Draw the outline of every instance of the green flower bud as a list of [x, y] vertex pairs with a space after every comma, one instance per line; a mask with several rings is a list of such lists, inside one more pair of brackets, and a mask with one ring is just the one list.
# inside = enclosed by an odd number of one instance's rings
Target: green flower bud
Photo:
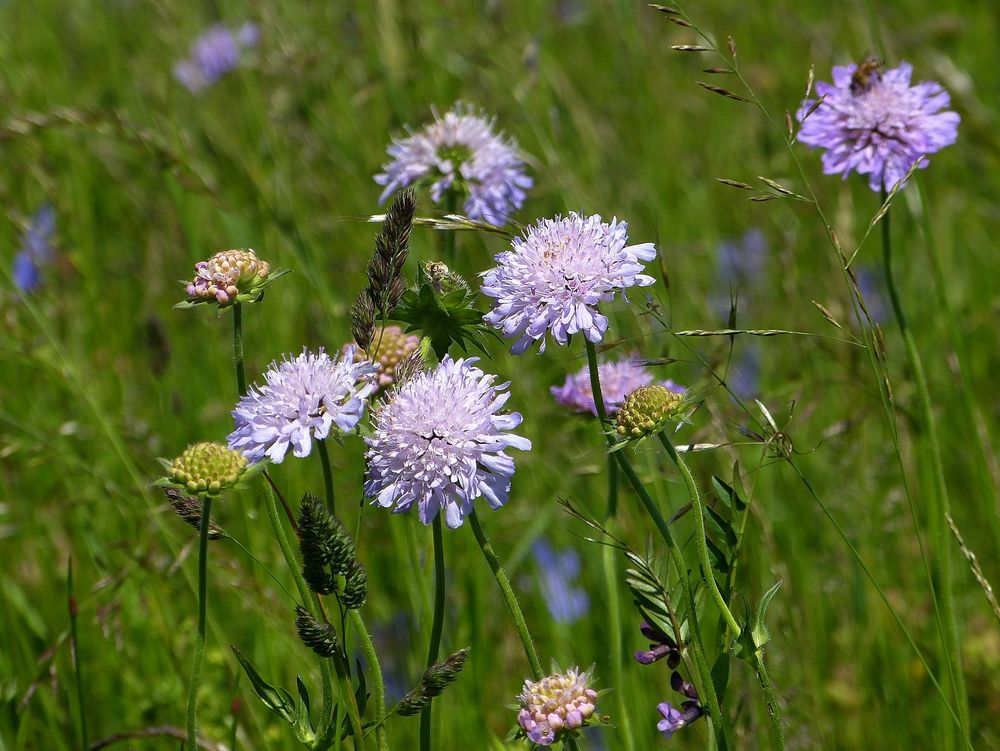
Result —
[[627, 396], [616, 417], [617, 431], [620, 438], [630, 440], [654, 435], [662, 430], [671, 420], [679, 415], [683, 402], [683, 395], [672, 391], [661, 385], [655, 384], [638, 388]]
[[241, 453], [230, 449], [221, 443], [200, 442], [191, 445], [179, 456], [171, 462], [168, 471], [168, 477], [172, 484], [183, 487], [190, 493], [216, 494], [237, 484], [247, 467], [247, 460]]

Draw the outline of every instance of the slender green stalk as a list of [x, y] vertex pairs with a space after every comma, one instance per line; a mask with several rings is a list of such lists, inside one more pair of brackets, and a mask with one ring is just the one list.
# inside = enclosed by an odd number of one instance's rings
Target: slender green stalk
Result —
[[[291, 573], [302, 602], [303, 607], [313, 611], [314, 598], [305, 581], [294, 552], [288, 540], [281, 522], [274, 495], [269, 485], [264, 484], [265, 503], [272, 530]], [[333, 697], [332, 676], [329, 660], [319, 658], [323, 701], [321, 729], [325, 728], [333, 713]]]
[[78, 604], [74, 594], [74, 583], [72, 563], [71, 557], [68, 563], [67, 579], [68, 599], [68, 608], [70, 619], [70, 636], [71, 654], [73, 663], [79, 716], [81, 749], [85, 751], [89, 750], [89, 738], [86, 708], [84, 702], [84, 689], [79, 650], [78, 627]]
[[[617, 550], [609, 545], [604, 545], [602, 552], [602, 560], [608, 612], [611, 620], [611, 677], [615, 692], [618, 715], [617, 724], [621, 728], [624, 748], [631, 751], [636, 747], [625, 694], [625, 683], [623, 679], [623, 623], [615, 562]], [[617, 464], [614, 458], [609, 457], [608, 466], [608, 504], [605, 522], [610, 524], [616, 512], [618, 491], [617, 484]]]
[[[927, 438], [935, 487], [936, 502], [932, 511], [939, 517], [933, 522], [939, 587], [947, 662], [964, 741], [969, 739], [968, 702], [961, 662], [958, 631], [954, 602], [951, 545], [946, 519], [950, 512], [950, 501], [943, 461], [924, 368], [916, 343], [902, 307], [892, 270], [890, 210], [882, 218], [882, 239], [884, 268], [889, 295], [910, 367], [914, 375], [923, 432]], [[882, 204], [888, 196], [883, 188]]]
[[202, 511], [199, 526], [198, 591], [198, 621], [187, 702], [187, 744], [189, 749], [197, 749], [197, 698], [200, 684], [206, 637], [207, 611], [207, 555], [212, 497], [207, 495], [202, 499]]
[[[445, 574], [443, 540], [442, 512], [435, 517], [432, 525], [433, 530], [435, 584], [435, 591], [433, 617], [426, 664], [427, 668], [438, 661], [443, 626], [445, 602]], [[426, 705], [421, 711], [419, 733], [421, 751], [431, 751], [431, 740], [432, 702], [428, 701]]]
[[370, 635], [358, 610], [352, 609], [350, 613], [351, 621], [360, 639], [362, 652], [365, 656], [373, 686], [373, 694], [376, 747], [378, 751], [388, 751], [388, 740], [383, 720], [386, 716], [385, 707], [385, 687], [380, 662]]
[[322, 467], [324, 482], [326, 505], [331, 515], [335, 515], [335, 499], [333, 479], [329, 455], [325, 439], [317, 439], [318, 452], [320, 457]]
[[781, 722], [780, 709], [774, 695], [764, 663], [762, 650], [752, 652], [751, 662], [765, 695], [772, 731], [774, 746], [780, 751], [784, 750], [784, 737]]
[[239, 396], [245, 395], [247, 388], [246, 381], [244, 357], [244, 338], [242, 320], [242, 305], [237, 301], [233, 306], [233, 355]]
[[521, 641], [534, 680], [540, 680], [544, 675], [530, 633], [510, 582], [494, 549], [486, 536], [474, 509], [468, 517], [477, 542], [498, 584], [514, 622], [515, 628]]
[[[615, 451], [613, 455], [666, 544], [668, 554], [677, 572], [685, 600], [688, 606], [692, 637], [691, 647], [701, 683], [701, 693], [705, 698], [708, 714], [722, 750], [728, 748], [723, 716], [711, 677], [711, 670], [706, 657], [697, 618], [697, 608], [688, 576], [688, 567], [668, 525], [623, 451]], [[592, 391], [603, 431], [607, 421], [607, 414], [600, 382], [595, 345], [588, 340], [586, 346]], [[610, 434], [604, 433], [610, 449], [615, 440]]]
[[[443, 247], [442, 254], [446, 265], [452, 270], [456, 270], [454, 267], [457, 259], [456, 244], [456, 235], [454, 231], [448, 231], [443, 233]], [[445, 202], [447, 215], [455, 213], [457, 209], [458, 193], [453, 189], [448, 189]]]
[[678, 454], [663, 430], [659, 434], [659, 439], [684, 480], [693, 507], [696, 530], [695, 536], [703, 575], [712, 598], [719, 609], [734, 639], [739, 637], [741, 630], [719, 589], [712, 570], [706, 538], [703, 507], [695, 480], [686, 464]]

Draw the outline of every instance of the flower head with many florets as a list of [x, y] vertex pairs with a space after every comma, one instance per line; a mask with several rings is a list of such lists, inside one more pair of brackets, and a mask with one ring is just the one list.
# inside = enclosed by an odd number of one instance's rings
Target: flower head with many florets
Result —
[[377, 504], [403, 513], [416, 503], [420, 520], [427, 525], [442, 511], [448, 527], [457, 528], [473, 509], [473, 501], [482, 496], [492, 508], [497, 509], [506, 503], [515, 466], [506, 448], [531, 449], [531, 441], [510, 433], [523, 420], [519, 413], [500, 413], [510, 394], [504, 391], [508, 384], [494, 385], [495, 377], [473, 366], [477, 358], [455, 360], [446, 355], [434, 370], [423, 372], [409, 379], [374, 413], [375, 427], [373, 435], [366, 439], [368, 471], [364, 492]]
[[513, 240], [512, 249], [496, 255], [497, 266], [483, 274], [482, 293], [495, 299], [492, 311], [485, 316], [486, 322], [500, 329], [506, 337], [518, 337], [511, 350], [515, 354], [521, 354], [537, 341], [541, 341], [540, 352], [545, 351], [545, 333], [549, 331], [558, 344], [566, 345], [570, 335], [580, 332], [591, 342], [601, 342], [608, 327], [608, 319], [597, 310], [599, 303], [612, 301], [617, 293], [634, 286], [649, 286], [655, 279], [643, 273], [644, 263], [655, 259], [656, 250], [652, 242], [627, 246], [627, 224], [614, 219], [609, 224], [602, 221], [600, 215], [586, 216], [572, 212], [568, 216], [542, 220], [527, 229], [524, 235]]
[[242, 451], [250, 462], [258, 462], [265, 458], [281, 463], [290, 447], [296, 457], [309, 456], [313, 438], [325, 439], [333, 428], [346, 432], [354, 428], [363, 415], [366, 399], [373, 390], [377, 367], [368, 361], [355, 362], [353, 348], [349, 348], [342, 355], [332, 358], [321, 349], [318, 354], [305, 350], [294, 358], [272, 362], [265, 374], [265, 384], [261, 387], [252, 386], [240, 400], [233, 412], [236, 427], [228, 438], [230, 448]]
[[567, 733], [575, 731], [587, 724], [595, 712], [598, 693], [590, 687], [591, 675], [587, 672], [580, 672], [574, 667], [563, 673], [557, 672], [537, 682], [526, 680], [519, 698], [521, 706], [518, 716], [518, 723], [528, 739], [541, 746], [549, 746], [562, 738]]
[[417, 183], [427, 183], [434, 202], [440, 202], [447, 193], [453, 190], [465, 195], [464, 210], [468, 217], [497, 225], [503, 225], [512, 213], [523, 205], [526, 190], [534, 183], [525, 173], [524, 163], [514, 142], [502, 134], [495, 132], [493, 122], [468, 105], [459, 103], [442, 116], [436, 115], [432, 123], [404, 138], [395, 140], [387, 150], [391, 160], [383, 166], [384, 172], [375, 176], [375, 182], [386, 187], [379, 200], [383, 202], [396, 190]]
[[[629, 393], [654, 382], [654, 376], [645, 368], [645, 363], [638, 354], [633, 353], [618, 361], [602, 361], [597, 367], [606, 411], [608, 415], [616, 414]], [[575, 374], [567, 375], [565, 383], [561, 386], [554, 386], [550, 389], [557, 402], [578, 412], [588, 412], [596, 416], [597, 410], [591, 385], [589, 368], [585, 366]], [[669, 379], [660, 383], [673, 391], [682, 393], [686, 390]]]
[[817, 100], [808, 99], [803, 102], [797, 118], [803, 123], [796, 139], [810, 146], [825, 149], [822, 158], [824, 173], [847, 176], [851, 171], [868, 176], [869, 186], [873, 191], [892, 190], [915, 164], [922, 168], [928, 166], [926, 156], [956, 142], [959, 114], [945, 110], [950, 104], [949, 94], [937, 82], [922, 82], [911, 86], [912, 65], [903, 62], [896, 68], [881, 72], [873, 62], [866, 61], [860, 71], [857, 65], [833, 67], [833, 83], [817, 82], [816, 91], [823, 99], [810, 114]]

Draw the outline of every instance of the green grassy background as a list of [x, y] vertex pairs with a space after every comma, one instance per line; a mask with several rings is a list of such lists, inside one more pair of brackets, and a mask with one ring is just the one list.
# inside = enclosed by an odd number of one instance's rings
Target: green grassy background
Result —
[[[380, 188], [373, 183], [390, 136], [461, 98], [488, 109], [527, 153], [536, 182], [519, 221], [577, 208], [628, 219], [634, 241], [657, 240], [670, 281], [653, 290], [677, 329], [721, 328], [717, 244], [757, 226], [771, 249], [740, 325], [837, 334], [810, 301], [819, 301], [850, 329], [849, 297], [821, 226], [807, 205], [783, 201], [757, 204], [712, 179], [770, 177], [802, 190], [784, 145], [754, 108], [708, 94], [693, 83], [714, 60], [669, 49], [695, 39], [637, 2], [415, 2], [210, 4], [40, 1], [0, 4], [0, 199], [0, 261], [9, 270], [23, 221], [46, 199], [56, 207], [58, 256], [38, 294], [22, 300], [5, 273], [0, 281], [0, 750], [78, 748], [67, 627], [66, 561], [74, 563], [86, 708], [92, 738], [155, 725], [182, 725], [195, 611], [193, 531], [177, 520], [150, 486], [160, 456], [173, 456], [191, 441], [225, 438], [235, 397], [228, 318], [171, 309], [194, 262], [224, 247], [251, 246], [274, 264], [295, 270], [246, 313], [248, 374], [254, 381], [271, 359], [306, 346], [336, 349], [350, 336], [346, 312], [362, 284], [375, 228], [355, 219], [374, 212]], [[933, 276], [916, 187], [906, 189], [892, 211], [898, 275], [929, 375], [958, 525], [991, 581], [999, 575], [996, 458], [987, 442], [998, 440], [996, 239], [999, 197], [1000, 18], [989, 3], [910, 0], [880, 4], [779, 1], [757, 5], [725, 1], [690, 9], [720, 39], [733, 34], [746, 75], [773, 113], [796, 108], [811, 63], [825, 80], [830, 68], [877, 50], [946, 85], [962, 118], [959, 143], [938, 155], [919, 178], [961, 339], [953, 341]], [[947, 744], [949, 718], [919, 663], [844, 545], [790, 470], [750, 446], [697, 455], [690, 462], [703, 485], [741, 460], [753, 490], [753, 514], [741, 556], [740, 590], [752, 602], [779, 577], [785, 582], [770, 611], [769, 669], [783, 708], [789, 748], [931, 748]], [[580, 346], [514, 359], [499, 344], [489, 368], [513, 380], [511, 406], [523, 412], [534, 450], [519, 457], [510, 504], [482, 518], [518, 588], [544, 662], [591, 665], [607, 684], [609, 640], [598, 551], [555, 503], [562, 496], [598, 513], [605, 489], [601, 439], [592, 421], [566, 415], [547, 390], [583, 364]], [[943, 671], [928, 588], [875, 382], [862, 349], [819, 337], [760, 339], [761, 397], [788, 431], [804, 471], [868, 563], [939, 674]], [[227, 647], [236, 643], [272, 681], [291, 687], [298, 671], [317, 687], [313, 661], [293, 635], [289, 598], [247, 557], [225, 542], [211, 545], [210, 634], [200, 715], [206, 736], [228, 743], [236, 696], [239, 748], [293, 749], [297, 743], [249, 692]], [[450, 575], [444, 649], [472, 646], [471, 664], [436, 708], [441, 749], [495, 748], [515, 719], [507, 709], [527, 671], [520, 648], [469, 529], [446, 534]], [[414, 518], [367, 510], [360, 547], [372, 582], [365, 618], [382, 633], [382, 656], [411, 684], [419, 675], [429, 629], [430, 572], [406, 555], [408, 539], [427, 553], [431, 535]], [[1000, 633], [982, 591], [956, 550], [955, 585], [976, 748], [1000, 748]], [[635, 307], [615, 306], [612, 337], [650, 357], [676, 357], [662, 375], [708, 391], [686, 440], [741, 441], [737, 428], [748, 421], [691, 354]], [[248, 65], [195, 98], [172, 79], [171, 66], [205, 25], [219, 19], [259, 23], [263, 41]], [[529, 543], [539, 536], [580, 549], [591, 614], [568, 627], [553, 623], [538, 592]], [[799, 147], [811, 179], [845, 247], [857, 244], [878, 202], [862, 180], [823, 177], [816, 156]], [[907, 465], [920, 513], [930, 480], [901, 342], [890, 319], [883, 322]], [[623, 687], [640, 749], [657, 746], [655, 703], [671, 698], [668, 669], [627, 664]], [[218, 504], [216, 518], [289, 584], [258, 498], [249, 493]], [[739, 663], [726, 702], [741, 749], [767, 746], [767, 714], [751, 671]], [[684, 492], [658, 451], [646, 446], [637, 461], [667, 512], [684, 503]], [[354, 438], [333, 455], [339, 498], [360, 500], [361, 444]], [[321, 488], [318, 459], [286, 461], [273, 473], [291, 497]], [[460, 271], [471, 275], [487, 268], [502, 239], [460, 235]], [[630, 493], [622, 494], [624, 535], [641, 550], [650, 528]], [[729, 357], [729, 339], [698, 339], [695, 350], [721, 368]], [[415, 748], [416, 720], [392, 719], [393, 748]], [[412, 258], [436, 258], [440, 238], [417, 228]], [[681, 749], [705, 746], [704, 721], [668, 742]], [[858, 264], [876, 267], [875, 238], [861, 249]], [[178, 740], [130, 742], [130, 748], [178, 748]], [[637, 629], [626, 634], [625, 654], [644, 646]], [[956, 372], [956, 349], [965, 355], [964, 381]], [[615, 732], [604, 730], [605, 747], [620, 748]]]

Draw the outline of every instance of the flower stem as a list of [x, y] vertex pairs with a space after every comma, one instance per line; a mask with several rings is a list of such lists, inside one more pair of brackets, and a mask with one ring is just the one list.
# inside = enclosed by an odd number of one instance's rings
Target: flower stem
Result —
[[246, 380], [244, 358], [244, 340], [242, 320], [242, 305], [237, 301], [233, 306], [233, 353], [236, 375], [237, 384], [239, 396], [245, 395], [247, 389]]
[[[442, 254], [446, 265], [455, 272], [454, 265], [457, 259], [456, 248], [456, 237], [454, 231], [446, 231], [443, 236], [443, 250]], [[446, 210], [446, 214], [451, 214], [455, 213], [457, 209], [458, 193], [453, 189], [448, 189], [445, 200]]]
[[192, 749], [197, 749], [197, 698], [200, 684], [206, 637], [207, 611], [207, 553], [212, 500], [210, 496], [205, 496], [202, 501], [202, 509], [199, 527], [198, 590], [198, 622], [187, 701], [187, 746]]
[[331, 515], [335, 515], [335, 499], [333, 479], [329, 455], [325, 439], [317, 439], [318, 451], [320, 457], [323, 473], [326, 503], [327, 508]]
[[764, 663], [762, 650], [755, 650], [751, 656], [751, 661], [764, 693], [770, 719], [774, 744], [779, 751], [784, 751], [784, 738], [781, 723], [780, 710], [775, 698]]
[[[632, 751], [635, 747], [633, 731], [630, 723], [623, 678], [623, 626], [615, 563], [616, 549], [610, 545], [605, 545], [602, 551], [602, 559], [608, 611], [611, 619], [611, 651], [610, 655], [612, 684], [615, 689], [618, 716], [617, 721], [622, 730], [623, 746], [627, 751]], [[608, 468], [608, 502], [606, 523], [610, 522], [615, 514], [617, 502], [617, 465], [614, 458], [609, 457]]]
[[[300, 567], [286, 535], [280, 519], [274, 495], [269, 485], [265, 484], [264, 489], [265, 501], [268, 515], [272, 530], [295, 582], [303, 607], [314, 613], [313, 596], [304, 579]], [[333, 699], [332, 676], [329, 660], [319, 658], [323, 700], [322, 721], [320, 726], [321, 730], [325, 729], [327, 723], [332, 716], [333, 708]]]
[[[684, 599], [688, 606], [692, 637], [691, 646], [701, 683], [701, 693], [705, 696], [708, 716], [717, 735], [720, 749], [728, 748], [722, 713], [711, 677], [711, 673], [704, 650], [697, 617], [697, 608], [688, 576], [688, 567], [668, 525], [623, 451], [619, 450], [613, 454], [626, 478], [630, 483], [667, 546], [667, 552], [677, 572], [681, 585]], [[586, 346], [592, 391], [603, 431], [607, 419], [607, 415], [600, 383], [595, 345], [588, 340]], [[609, 448], [613, 448], [613, 437], [605, 433]]]
[[[438, 661], [443, 625], [445, 602], [445, 576], [442, 520], [440, 512], [433, 520], [434, 567], [435, 573], [435, 591], [433, 617], [426, 666], [429, 667]], [[419, 734], [421, 751], [431, 751], [431, 740], [432, 702], [428, 701], [427, 705], [421, 710]]]
[[732, 633], [734, 639], [739, 637], [741, 630], [730, 610], [718, 586], [713, 573], [707, 545], [704, 518], [704, 511], [698, 489], [690, 470], [672, 445], [665, 432], [661, 431], [658, 437], [684, 480], [693, 506], [696, 530], [696, 544], [698, 548], [703, 577], [707, 584], [710, 594]]
[[378, 751], [388, 751], [388, 741], [386, 731], [384, 727], [385, 709], [385, 689], [380, 662], [370, 635], [358, 610], [352, 609], [350, 613], [351, 621], [360, 638], [361, 648], [367, 662], [373, 685], [374, 714], [376, 746]]
[[[890, 299], [904, 344], [904, 348], [915, 380], [922, 428], [926, 435], [930, 452], [936, 499], [930, 516], [938, 515], [938, 519], [932, 519], [932, 528], [935, 539], [937, 564], [947, 666], [952, 684], [963, 740], [968, 741], [969, 733], [968, 702], [962, 669], [952, 581], [951, 546], [946, 519], [950, 512], [950, 501], [942, 456], [925, 373], [916, 343], [904, 313], [892, 271], [890, 210], [882, 219], [882, 238], [884, 270]], [[887, 196], [883, 188], [882, 203], [886, 202]]]
[[512, 617], [523, 647], [534, 680], [540, 680], [544, 675], [528, 628], [512, 587], [499, 559], [487, 537], [474, 510], [468, 515], [474, 535], [499, 586]]

